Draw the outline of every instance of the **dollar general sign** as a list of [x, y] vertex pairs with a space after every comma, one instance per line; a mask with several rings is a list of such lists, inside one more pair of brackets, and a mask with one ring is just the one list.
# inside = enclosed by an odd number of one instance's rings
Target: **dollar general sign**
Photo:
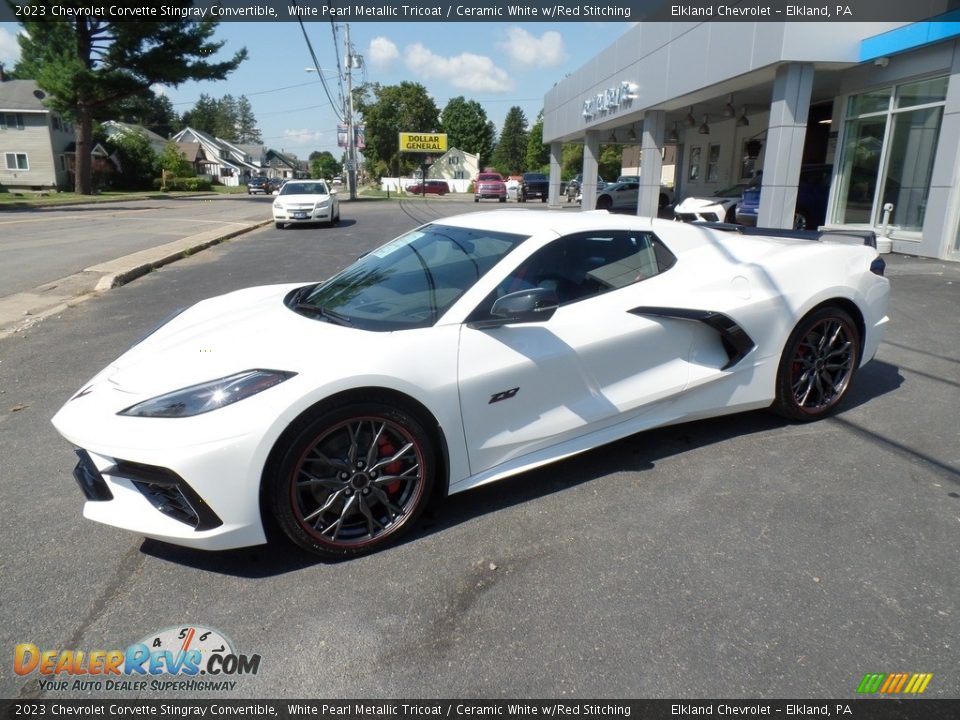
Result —
[[399, 138], [400, 152], [443, 153], [447, 151], [447, 135], [444, 133], [423, 133], [399, 132]]

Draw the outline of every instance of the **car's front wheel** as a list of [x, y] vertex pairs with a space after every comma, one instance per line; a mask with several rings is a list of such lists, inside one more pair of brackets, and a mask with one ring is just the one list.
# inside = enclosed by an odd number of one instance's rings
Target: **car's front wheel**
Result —
[[360, 402], [321, 412], [288, 445], [267, 481], [267, 500], [273, 516], [286, 535], [301, 548], [330, 559], [347, 558], [378, 550], [410, 529], [421, 515], [431, 496], [436, 470], [434, 443], [415, 416], [400, 407], [372, 402]]
[[831, 413], [847, 394], [860, 359], [861, 342], [856, 325], [848, 313], [838, 307], [824, 307], [809, 314], [797, 325], [787, 342], [778, 368], [776, 400], [773, 407], [779, 413], [791, 419], [803, 421], [817, 420]]

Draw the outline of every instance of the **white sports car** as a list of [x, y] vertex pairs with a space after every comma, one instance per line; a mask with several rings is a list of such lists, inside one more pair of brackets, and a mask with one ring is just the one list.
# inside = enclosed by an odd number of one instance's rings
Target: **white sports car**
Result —
[[162, 540], [208, 550], [264, 543], [266, 523], [275, 524], [298, 545], [332, 559], [379, 549], [412, 527], [433, 495], [461, 492], [653, 427], [769, 406], [796, 420], [814, 420], [832, 412], [847, 394], [857, 369], [873, 357], [884, 330], [889, 289], [877, 251], [827, 234], [817, 239], [754, 236], [702, 226], [599, 212], [498, 211], [440, 219], [384, 244], [327, 281], [251, 288], [206, 300], [182, 312], [106, 367], [68, 401], [52, 420], [62, 435], [81, 449], [75, 475], [86, 497], [85, 517]]
[[706, 198], [698, 197], [690, 197], [686, 198], [674, 207], [674, 216], [676, 220], [687, 222], [718, 222], [735, 223], [735, 209], [743, 193], [751, 185], [747, 184], [741, 184], [719, 190], [711, 197]]
[[277, 194], [272, 206], [275, 225], [277, 229], [283, 229], [288, 224], [304, 224], [321, 222], [332, 224], [339, 222], [340, 216], [339, 202], [335, 191], [329, 188], [325, 180], [294, 180], [285, 182]]

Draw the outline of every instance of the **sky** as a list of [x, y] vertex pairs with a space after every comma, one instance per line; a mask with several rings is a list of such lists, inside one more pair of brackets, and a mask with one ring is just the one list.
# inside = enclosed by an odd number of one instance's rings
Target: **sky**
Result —
[[[544, 94], [563, 77], [579, 68], [629, 29], [630, 23], [435, 23], [359, 22], [350, 24], [351, 41], [356, 53], [363, 56], [363, 68], [354, 71], [354, 84], [365, 80], [391, 86], [409, 80], [423, 84], [440, 110], [456, 95], [479, 101], [498, 130], [511, 106], [520, 106], [531, 125], [542, 108]], [[187, 83], [175, 88], [156, 88], [168, 96], [179, 114], [191, 109], [202, 92], [215, 97], [246, 95], [252, 105], [265, 145], [306, 158], [314, 150], [329, 150], [339, 159], [342, 151], [336, 148], [336, 118], [316, 74], [304, 71], [313, 64], [299, 22], [223, 22], [217, 27], [216, 38], [227, 42], [220, 54], [227, 56], [245, 46], [250, 57], [223, 82]], [[330, 22], [310, 22], [303, 24], [322, 69], [335, 88], [337, 59]], [[0, 23], [0, 62], [11, 68], [18, 57], [17, 24]], [[338, 46], [341, 63], [344, 57], [342, 24]]]

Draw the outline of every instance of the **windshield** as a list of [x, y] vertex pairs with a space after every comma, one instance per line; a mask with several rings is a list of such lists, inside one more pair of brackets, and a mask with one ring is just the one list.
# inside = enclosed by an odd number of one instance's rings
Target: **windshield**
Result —
[[502, 181], [502, 177], [497, 174], [480, 174], [478, 179], [482, 181]]
[[321, 182], [309, 183], [291, 183], [287, 182], [282, 188], [279, 194], [284, 195], [318, 194], [323, 195], [329, 194], [326, 187], [325, 183]]
[[379, 331], [429, 327], [491, 268], [527, 237], [522, 235], [455, 227], [435, 224], [425, 226], [400, 237], [371, 252], [326, 282], [295, 291], [288, 299], [288, 305], [298, 312], [357, 328]]

